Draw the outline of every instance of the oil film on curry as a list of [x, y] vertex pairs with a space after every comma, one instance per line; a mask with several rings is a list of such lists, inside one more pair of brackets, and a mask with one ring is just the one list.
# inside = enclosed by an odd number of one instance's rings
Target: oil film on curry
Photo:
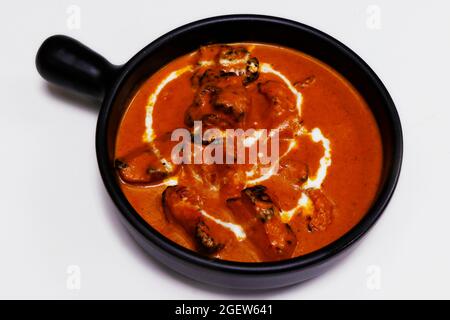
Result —
[[356, 90], [338, 73], [323, 63], [300, 52], [277, 46], [255, 43], [204, 46], [173, 61], [147, 79], [135, 93], [122, 120], [117, 137], [115, 166], [122, 190], [136, 211], [155, 229], [174, 242], [209, 257], [235, 261], [256, 262], [282, 260], [312, 252], [332, 242], [348, 231], [362, 218], [374, 199], [380, 179], [382, 162], [382, 146], [378, 127], [366, 103]]

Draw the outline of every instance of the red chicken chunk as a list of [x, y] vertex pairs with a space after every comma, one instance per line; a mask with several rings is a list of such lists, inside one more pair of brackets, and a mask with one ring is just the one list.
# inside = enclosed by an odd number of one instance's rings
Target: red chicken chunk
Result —
[[168, 176], [168, 173], [166, 169], [161, 163], [159, 159], [149, 147], [145, 146], [145, 147], [137, 149], [124, 157], [116, 159], [114, 165], [119, 174], [120, 178], [125, 182], [129, 184], [142, 185], [150, 184], [160, 182]]
[[287, 259], [291, 257], [297, 243], [296, 237], [289, 225], [282, 222], [279, 213], [279, 208], [274, 204], [269, 196], [266, 192], [266, 187], [259, 185], [242, 190], [241, 197], [228, 199], [227, 205], [233, 213], [237, 221], [243, 226], [248, 238], [259, 250], [262, 259], [277, 260]]
[[168, 220], [177, 223], [183, 227], [188, 234], [194, 238], [200, 252], [211, 254], [221, 250], [224, 246], [226, 239], [229, 235], [224, 229], [213, 221], [205, 218], [201, 213], [202, 201], [199, 196], [192, 192], [189, 188], [182, 186], [168, 186], [162, 194], [162, 204], [164, 212]]
[[233, 119], [237, 122], [241, 121], [245, 113], [249, 107], [249, 98], [247, 94], [245, 89], [241, 86], [233, 86], [231, 85], [224, 88], [218, 92], [214, 95], [212, 103], [215, 109], [219, 110], [226, 114], [232, 115]]
[[309, 189], [305, 191], [315, 206], [312, 215], [308, 217], [308, 231], [321, 231], [325, 230], [327, 226], [331, 223], [334, 206], [332, 202], [328, 199], [320, 189]]

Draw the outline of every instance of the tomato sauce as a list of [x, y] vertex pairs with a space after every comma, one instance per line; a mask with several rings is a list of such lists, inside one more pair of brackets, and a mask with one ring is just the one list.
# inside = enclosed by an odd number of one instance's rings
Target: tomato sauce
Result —
[[[382, 145], [378, 126], [366, 102], [347, 80], [330, 67], [314, 58], [289, 48], [257, 43], [240, 43], [236, 44], [207, 46], [173, 61], [145, 80], [134, 94], [123, 117], [116, 140], [116, 166], [121, 187], [129, 202], [148, 224], [172, 241], [208, 256], [227, 260], [253, 262], [280, 260], [303, 255], [321, 248], [342, 236], [361, 220], [374, 201], [380, 180], [382, 165]], [[171, 164], [171, 151], [178, 141], [170, 141], [174, 129], [185, 128], [192, 131], [192, 121], [202, 121], [204, 128], [232, 129], [280, 129], [280, 158], [278, 172], [263, 180], [257, 169], [251, 176], [254, 165], [244, 164]]]

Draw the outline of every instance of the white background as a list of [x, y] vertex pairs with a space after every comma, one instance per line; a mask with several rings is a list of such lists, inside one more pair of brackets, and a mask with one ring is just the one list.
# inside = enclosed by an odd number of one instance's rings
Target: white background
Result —
[[[0, 13], [0, 93], [0, 298], [152, 298], [183, 299], [256, 298], [291, 299], [333, 298], [450, 298], [450, 232], [449, 187], [450, 67], [450, 3], [446, 1], [383, 1], [379, 0], [325, 1], [276, 1], [230, 0], [217, 2], [205, 1], [124, 1], [120, 4], [109, 1], [47, 1], [2, 1]], [[201, 18], [230, 13], [257, 13], [281, 16], [309, 24], [339, 39], [359, 54], [371, 66], [384, 82], [396, 103], [403, 125], [405, 143], [403, 169], [396, 193], [382, 218], [355, 250], [343, 261], [321, 276], [303, 284], [287, 288], [262, 292], [239, 292], [202, 285], [170, 271], [148, 256], [136, 245], [119, 222], [115, 208], [105, 191], [97, 167], [94, 144], [97, 109], [95, 104], [65, 93], [47, 85], [36, 72], [34, 61], [36, 51], [46, 37], [59, 33], [75, 37], [117, 64], [123, 63], [152, 40], [178, 26]], [[67, 268], [71, 265], [80, 266], [81, 286], [78, 291], [67, 287]], [[67, 11], [72, 3], [81, 9], [80, 29], [72, 29]], [[368, 5], [376, 5], [380, 9], [381, 29], [372, 29]], [[371, 281], [379, 274], [379, 286]]]

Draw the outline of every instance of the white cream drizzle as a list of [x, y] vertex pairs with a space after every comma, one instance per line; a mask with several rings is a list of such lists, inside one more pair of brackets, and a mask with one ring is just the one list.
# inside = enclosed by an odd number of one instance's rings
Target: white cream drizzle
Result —
[[162, 182], [163, 185], [170, 186], [176, 186], [178, 183], [178, 177], [174, 176], [172, 177], [170, 177], [166, 179]]
[[307, 215], [310, 214], [313, 205], [311, 200], [303, 191], [295, 207], [289, 210], [281, 210], [280, 213], [281, 220], [285, 223], [289, 222], [295, 214], [297, 214], [301, 209], [303, 213], [303, 214]]
[[320, 165], [314, 177], [312, 179], [310, 176], [304, 186], [305, 189], [313, 188], [315, 189], [319, 189], [326, 177], [328, 168], [331, 164], [331, 152], [330, 141], [324, 136], [319, 128], [313, 128], [310, 134], [312, 141], [317, 143], [321, 143], [324, 149], [324, 153], [320, 160]]
[[238, 241], [242, 241], [246, 238], [246, 234], [242, 227], [240, 225], [229, 222], [225, 222], [212, 216], [205, 211], [201, 209], [201, 214], [209, 219], [213, 220], [216, 223], [233, 232]]
[[146, 131], [144, 135], [144, 141], [149, 143], [153, 141], [156, 137], [153, 129], [153, 114], [154, 106], [156, 103], [159, 93], [164, 89], [166, 85], [180, 76], [186, 72], [191, 71], [193, 66], [189, 65], [172, 72], [163, 79], [158, 85], [155, 90], [150, 96], [147, 103], [146, 108], [146, 116], [145, 121]]
[[214, 61], [210, 60], [201, 60], [197, 62], [199, 66], [211, 66], [215, 64]]
[[172, 72], [163, 79], [158, 85], [155, 90], [150, 96], [147, 103], [146, 108], [146, 113], [145, 122], [146, 130], [144, 134], [143, 140], [151, 145], [156, 155], [159, 159], [162, 164], [164, 165], [168, 172], [172, 172], [174, 168], [171, 162], [163, 158], [160, 153], [159, 149], [156, 148], [153, 143], [156, 136], [153, 129], [153, 111], [158, 97], [160, 93], [165, 87], [169, 83], [184, 73], [192, 70], [192, 66], [189, 65]]
[[[297, 144], [296, 140], [292, 139], [289, 144], [287, 151], [278, 158], [264, 174], [257, 178], [252, 180], [247, 181], [246, 186], [246, 187], [258, 184], [264, 181], [269, 179], [274, 175], [276, 174], [281, 160], [283, 158], [289, 154], [291, 150], [295, 148]], [[257, 168], [253, 168], [253, 169], [247, 172], [246, 173], [247, 177], [251, 177], [255, 175], [256, 169]]]
[[[308, 177], [308, 179], [302, 187], [304, 189], [320, 189], [324, 180], [325, 180], [328, 168], [331, 164], [331, 152], [330, 141], [324, 136], [319, 128], [315, 128], [308, 132], [304, 132], [310, 136], [312, 141], [317, 143], [321, 143], [324, 149], [324, 153], [319, 162], [319, 167], [316, 173], [313, 177]], [[305, 215], [311, 214], [313, 204], [310, 198], [303, 192], [302, 192], [301, 196], [298, 201], [297, 204], [294, 208], [287, 210], [281, 210], [280, 215], [283, 222], [289, 222], [293, 216], [297, 213], [301, 211]]]

